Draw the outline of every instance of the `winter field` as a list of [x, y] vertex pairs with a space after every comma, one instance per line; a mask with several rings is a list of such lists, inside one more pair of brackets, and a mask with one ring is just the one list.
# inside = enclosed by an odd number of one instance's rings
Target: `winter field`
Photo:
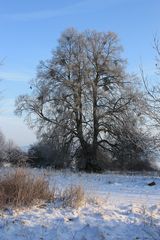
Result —
[[[75, 173], [67, 171], [62, 171], [40, 170], [33, 169], [29, 172], [37, 176], [43, 176], [49, 181], [50, 187], [55, 187], [59, 193], [71, 185], [79, 185], [83, 187], [85, 192], [85, 198], [80, 207], [76, 208], [66, 206], [57, 198], [54, 203], [40, 203], [35, 206], [29, 208], [17, 209], [7, 208], [0, 212], [0, 240], [87, 240], [147, 240], [160, 240], [160, 177], [151, 175], [127, 175], [111, 173], [98, 174]], [[9, 171], [14, 171], [13, 169], [5, 168], [0, 168], [0, 174], [5, 175]], [[157, 184], [153, 186], [148, 186], [148, 183], [153, 181]]]

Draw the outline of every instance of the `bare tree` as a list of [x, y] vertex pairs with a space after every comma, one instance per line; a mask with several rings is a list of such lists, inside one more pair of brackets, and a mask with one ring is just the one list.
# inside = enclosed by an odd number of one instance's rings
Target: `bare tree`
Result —
[[12, 140], [8, 140], [5, 144], [5, 152], [3, 161], [7, 163], [9, 163], [13, 165], [20, 166], [25, 166], [28, 159], [27, 154], [22, 151]]
[[2, 163], [4, 159], [5, 155], [5, 151], [6, 147], [5, 142], [5, 138], [2, 132], [0, 130], [0, 162]]
[[160, 126], [160, 88], [159, 84], [158, 79], [160, 75], [160, 43], [158, 38], [156, 37], [154, 37], [154, 43], [153, 47], [155, 51], [155, 61], [156, 75], [156, 79], [154, 84], [149, 84], [149, 81], [144, 72], [143, 68], [141, 67], [140, 66], [141, 76], [145, 88], [146, 96], [145, 96], [147, 104], [145, 110], [146, 110], [146, 114], [153, 120], [153, 125]]
[[112, 132], [114, 123], [121, 121], [121, 117], [125, 112], [130, 104], [136, 101], [136, 96], [131, 87], [131, 82], [135, 80], [125, 73], [125, 65], [126, 61], [121, 57], [122, 48], [116, 34], [112, 32], [104, 33], [93, 31], [87, 31], [80, 33], [73, 29], [68, 29], [62, 35], [59, 41], [59, 45], [53, 52], [51, 60], [40, 63], [38, 71], [37, 78], [32, 82], [30, 87], [32, 91], [30, 95], [20, 95], [16, 101], [16, 114], [20, 115], [25, 114], [25, 118], [31, 127], [36, 127], [39, 137], [46, 136], [51, 139], [58, 136], [59, 142], [65, 142], [65, 144], [73, 144], [76, 149], [80, 147], [82, 151], [83, 158], [86, 160], [85, 169], [89, 170], [96, 168], [98, 157], [98, 151], [113, 147], [115, 134]]

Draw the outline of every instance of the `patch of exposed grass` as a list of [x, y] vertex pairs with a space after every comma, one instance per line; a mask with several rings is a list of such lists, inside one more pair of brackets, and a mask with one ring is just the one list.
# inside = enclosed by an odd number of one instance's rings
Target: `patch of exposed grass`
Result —
[[54, 201], [55, 195], [55, 190], [50, 190], [48, 181], [47, 181], [42, 177], [36, 177], [28, 172], [27, 170], [19, 168], [13, 173], [11, 173], [5, 176], [0, 178], [0, 207], [1, 209], [9, 206], [14, 207], [23, 207], [33, 205], [42, 200], [45, 201]]
[[78, 208], [83, 205], [83, 204], [85, 200], [85, 196], [84, 191], [82, 187], [83, 186], [72, 186], [71, 184], [71, 186], [67, 188], [63, 191], [62, 196], [63, 206], [66, 207]]

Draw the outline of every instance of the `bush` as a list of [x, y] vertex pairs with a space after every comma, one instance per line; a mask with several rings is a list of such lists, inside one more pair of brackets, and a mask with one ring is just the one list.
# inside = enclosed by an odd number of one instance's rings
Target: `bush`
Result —
[[70, 158], [68, 153], [66, 149], [63, 147], [56, 148], [56, 145], [48, 143], [47, 143], [40, 142], [30, 146], [28, 153], [28, 164], [33, 167], [51, 167], [57, 169], [63, 169], [69, 166], [70, 162]]
[[9, 206], [14, 207], [20, 207], [33, 205], [37, 203], [37, 201], [43, 200], [44, 201], [53, 201], [55, 196], [55, 192], [54, 190], [50, 191], [48, 182], [42, 177], [36, 177], [32, 175], [30, 175], [27, 171], [22, 169], [18, 169], [13, 173], [7, 175], [9, 176], [2, 177], [0, 180], [0, 207], [1, 209]]
[[80, 186], [71, 186], [67, 188], [63, 191], [62, 196], [63, 206], [65, 207], [78, 208], [84, 203], [85, 197], [84, 191], [82, 187]]
[[148, 136], [148, 134], [137, 128], [133, 125], [126, 123], [123, 128], [117, 130], [116, 135], [117, 133], [117, 138], [114, 147], [112, 148], [114, 159], [113, 163], [112, 170], [119, 170], [126, 171], [124, 170], [133, 171], [149, 171], [153, 170], [154, 158], [154, 146], [152, 137]]

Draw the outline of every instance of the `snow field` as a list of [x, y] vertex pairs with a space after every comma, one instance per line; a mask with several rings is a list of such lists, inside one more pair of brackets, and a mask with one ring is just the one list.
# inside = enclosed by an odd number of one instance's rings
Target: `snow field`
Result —
[[[86, 200], [80, 208], [76, 209], [68, 207], [63, 207], [59, 202], [42, 204], [33, 207], [29, 209], [21, 209], [17, 210], [9, 209], [0, 212], [0, 240], [62, 240], [102, 240], [100, 239], [113, 240], [160, 240], [160, 178], [148, 176], [132, 176], [112, 174], [97, 174], [75, 173], [64, 171], [50, 171], [33, 169], [30, 171], [36, 175], [44, 175], [49, 181], [51, 187], [54, 186], [60, 191], [71, 185], [80, 185], [84, 188], [86, 196]], [[147, 185], [150, 181], [155, 181], [156, 185], [151, 187]], [[5, 174], [6, 169], [0, 169], [0, 174]]]

